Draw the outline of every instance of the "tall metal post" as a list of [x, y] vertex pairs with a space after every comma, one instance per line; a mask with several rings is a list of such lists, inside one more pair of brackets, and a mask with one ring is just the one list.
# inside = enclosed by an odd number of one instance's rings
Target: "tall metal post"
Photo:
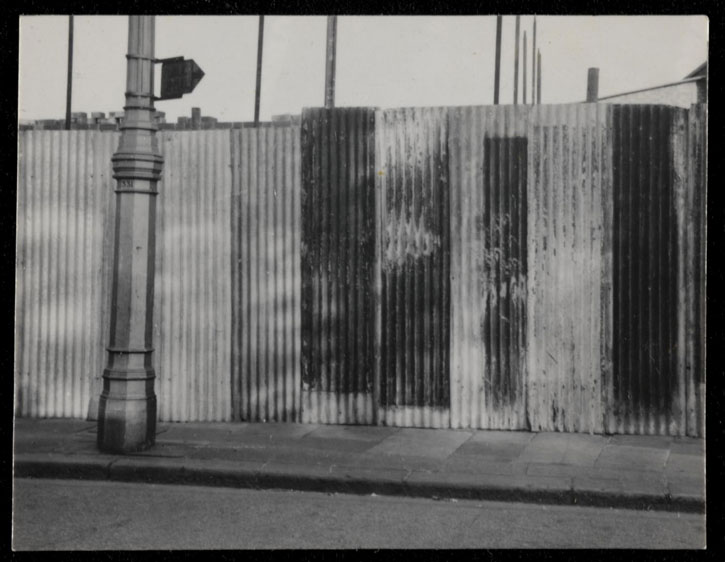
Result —
[[494, 89], [494, 105], [498, 105], [499, 101], [500, 75], [501, 40], [502, 30], [502, 16], [498, 14], [496, 21], [496, 34], [495, 57], [495, 66]]
[[593, 67], [588, 69], [587, 84], [587, 93], [586, 102], [595, 102], [598, 100], [598, 96], [599, 68]]
[[264, 15], [260, 15], [259, 18], [258, 41], [257, 56], [257, 67], [256, 78], [255, 99], [254, 122], [256, 127], [259, 123], [260, 102], [261, 88], [262, 66], [263, 55], [262, 57], [263, 49], [264, 19]]
[[97, 445], [104, 452], [123, 453], [146, 449], [155, 443], [157, 405], [154, 384], [152, 328], [155, 262], [155, 232], [157, 183], [162, 173], [163, 159], [159, 150], [153, 118], [155, 16], [129, 16], [126, 99], [118, 149], [112, 158], [113, 175], [116, 180], [116, 204], [110, 328], [107, 366], [103, 373], [103, 388], [99, 402]]
[[65, 120], [65, 130], [71, 130], [71, 109], [72, 87], [72, 77], [73, 55], [73, 46], [74, 20], [74, 16], [70, 15], [69, 18], [68, 45], [67, 83], [66, 109]]
[[541, 104], [541, 75], [542, 77], [541, 68], [542, 70], [541, 61], [541, 55], [540, 50], [537, 53], [537, 90], [536, 92], [537, 104]]
[[523, 56], [522, 64], [523, 72], [522, 81], [523, 91], [522, 102], [525, 106], [527, 102], [527, 38], [526, 31], [524, 31], [523, 36], [523, 44], [522, 48]]
[[537, 60], [536, 55], [537, 51], [536, 46], [536, 16], [534, 16], [533, 25], [532, 50], [532, 105], [535, 105], [537, 103], [536, 94], [536, 68]]
[[333, 108], [335, 104], [335, 83], [336, 61], [336, 38], [337, 16], [328, 16], [327, 21], [327, 35], [326, 58], [325, 91], [325, 108]]
[[519, 66], [519, 49], [520, 27], [520, 15], [517, 15], [515, 19], [515, 45], [514, 68], [514, 81], [513, 102], [514, 106], [518, 104], [518, 88]]

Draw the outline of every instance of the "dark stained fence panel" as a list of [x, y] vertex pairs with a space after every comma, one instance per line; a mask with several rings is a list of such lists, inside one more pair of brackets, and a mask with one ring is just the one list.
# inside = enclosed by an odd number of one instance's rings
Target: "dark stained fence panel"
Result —
[[336, 109], [305, 109], [302, 116], [302, 347], [302, 420], [306, 422], [364, 424], [373, 423], [374, 347], [374, 269], [375, 251], [374, 110], [365, 108], [340, 108]]
[[447, 109], [388, 109], [378, 112], [376, 165], [379, 203], [378, 230], [380, 234], [379, 325], [379, 388], [380, 422], [387, 425], [426, 427], [449, 427], [450, 380], [449, 371], [450, 247], [447, 136]]

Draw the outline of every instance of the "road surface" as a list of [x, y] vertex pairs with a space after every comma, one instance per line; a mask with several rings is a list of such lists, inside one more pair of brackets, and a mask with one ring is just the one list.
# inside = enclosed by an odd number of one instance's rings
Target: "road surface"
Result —
[[13, 545], [16, 550], [191, 549], [340, 548], [665, 548], [702, 548], [705, 543], [705, 523], [703, 515], [567, 506], [548, 506], [514, 503], [471, 501], [438, 501], [427, 499], [285, 491], [272, 491], [91, 481], [16, 479], [14, 488]]

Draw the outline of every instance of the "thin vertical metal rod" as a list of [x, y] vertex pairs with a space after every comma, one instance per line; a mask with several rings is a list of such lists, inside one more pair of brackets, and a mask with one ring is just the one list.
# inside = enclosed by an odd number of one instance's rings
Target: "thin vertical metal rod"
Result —
[[336, 38], [337, 16], [328, 16], [327, 23], [327, 36], [326, 59], [325, 90], [325, 108], [333, 108], [335, 104], [335, 81], [336, 59]]
[[525, 30], [523, 36], [523, 44], [522, 48], [523, 56], [522, 65], [523, 71], [522, 82], [523, 90], [522, 103], [525, 105], [527, 102], [527, 35]]
[[532, 50], [532, 105], [535, 105], [537, 103], [536, 94], [536, 51], [537, 53], [536, 44], [536, 16], [534, 16], [533, 25]]
[[541, 79], [542, 75], [541, 54], [539, 49], [537, 52], [537, 95], [536, 93], [537, 100], [537, 104], [541, 104]]
[[586, 102], [597, 102], [598, 96], [599, 68], [593, 67], [588, 69], [587, 86], [587, 93]]
[[502, 32], [502, 16], [498, 14], [496, 21], [496, 34], [495, 57], [495, 66], [494, 89], [494, 105], [498, 105], [499, 101], [500, 77], [501, 40]]
[[256, 80], [255, 97], [254, 123], [257, 127], [259, 123], [261, 86], [263, 51], [264, 15], [260, 15], [259, 18], [258, 41], [257, 58]]
[[517, 15], [515, 21], [515, 46], [514, 69], [514, 81], [513, 102], [514, 106], [518, 104], [518, 87], [519, 65], [519, 50], [520, 28], [520, 15]]
[[72, 88], [72, 77], [73, 55], [73, 46], [74, 38], [73, 40], [74, 26], [74, 15], [69, 15], [68, 42], [68, 53], [67, 76], [66, 114], [65, 117], [65, 130], [71, 130], [71, 110]]

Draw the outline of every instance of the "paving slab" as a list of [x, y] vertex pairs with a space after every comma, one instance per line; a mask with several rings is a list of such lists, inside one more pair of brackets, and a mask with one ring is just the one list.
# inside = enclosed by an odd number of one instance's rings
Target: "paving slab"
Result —
[[705, 458], [702, 456], [689, 454], [670, 453], [667, 459], [665, 467], [666, 472], [683, 472], [691, 474], [704, 474], [705, 468]]
[[468, 442], [465, 444], [473, 444], [477, 443], [488, 444], [519, 445], [526, 445], [535, 437], [535, 433], [516, 431], [487, 430], [485, 431], [475, 431]]
[[544, 433], [537, 434], [525, 448], [519, 457], [519, 462], [548, 463], [562, 463], [568, 447], [567, 438], [556, 434], [549, 434]]
[[671, 454], [683, 454], [703, 456], [705, 455], [705, 443], [703, 439], [689, 438], [674, 438], [671, 444], [670, 448]]
[[604, 447], [596, 462], [595, 466], [603, 468], [618, 468], [637, 471], [656, 470], [663, 469], [669, 453], [669, 449], [663, 449], [625, 445], [616, 445], [611, 442]]
[[456, 454], [449, 457], [443, 464], [441, 469], [450, 472], [478, 473], [503, 475], [518, 474], [525, 474], [528, 465], [524, 463], [490, 460], [490, 457], [483, 455], [460, 455]]
[[669, 448], [674, 438], [667, 436], [639, 435], [612, 435], [610, 438], [609, 443], [613, 445], [626, 445], [644, 448], [669, 449]]
[[169, 425], [162, 437], [167, 441], [183, 441], [188, 440], [192, 441], [205, 440], [242, 442], [249, 441], [261, 442], [279, 440], [287, 440], [294, 441], [314, 431], [318, 426], [313, 424], [277, 423], [252, 424], [240, 423], [210, 424], [210, 427], [204, 427], [204, 424], [188, 424], [178, 423]]
[[402, 429], [393, 427], [381, 426], [356, 426], [334, 425], [321, 425], [311, 432], [304, 435], [305, 439], [315, 438], [322, 439], [340, 439], [378, 443], [391, 435], [397, 433]]
[[357, 439], [350, 439], [325, 437], [321, 438], [312, 434], [307, 434], [298, 444], [308, 450], [334, 451], [339, 452], [361, 453], [370, 449], [379, 443], [382, 439], [376, 441]]
[[453, 456], [465, 456], [486, 457], [489, 461], [496, 462], [512, 462], [520, 457], [526, 447], [526, 443], [516, 443], [494, 442], [489, 443], [483, 442], [474, 442], [470, 439], [453, 452]]
[[389, 436], [377, 445], [369, 449], [368, 453], [372, 454], [393, 455], [413, 455], [443, 459], [449, 456], [472, 436], [473, 432], [458, 430], [426, 429], [413, 429], [405, 428]]

